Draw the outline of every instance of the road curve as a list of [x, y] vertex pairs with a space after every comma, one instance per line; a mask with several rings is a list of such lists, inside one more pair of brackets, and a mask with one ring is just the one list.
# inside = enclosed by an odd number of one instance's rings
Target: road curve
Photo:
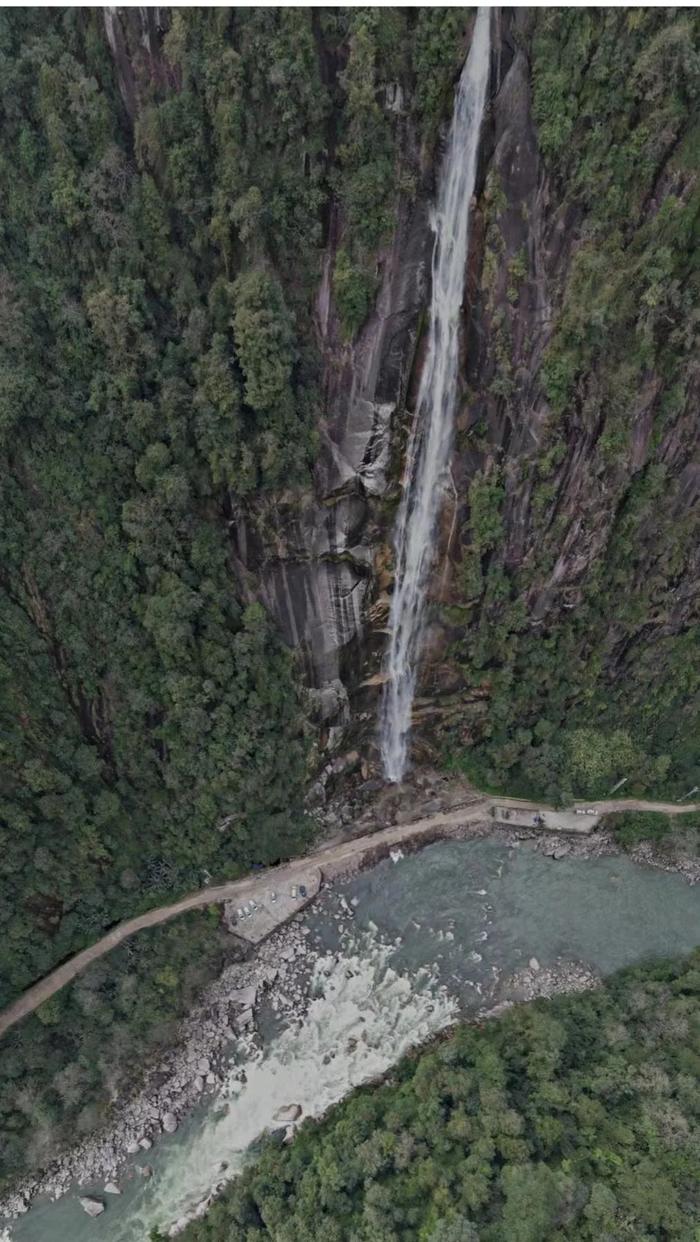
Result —
[[[225, 884], [203, 888], [169, 905], [155, 908], [121, 923], [93, 944], [78, 953], [28, 989], [0, 1013], [0, 1037], [71, 981], [89, 965], [139, 931], [162, 923], [190, 910], [230, 900], [245, 902], [260, 896], [272, 886], [279, 888], [292, 883], [311, 868], [320, 868], [324, 878], [331, 878], [360, 863], [364, 856], [385, 853], [393, 846], [427, 838], [445, 836], [468, 822], [485, 818], [493, 805], [554, 811], [545, 804], [507, 797], [495, 798], [475, 794], [472, 800], [448, 812], [441, 812], [406, 825], [397, 825], [348, 841], [328, 844], [314, 853]], [[576, 802], [575, 806], [590, 807], [601, 813], [624, 810], [657, 811], [673, 814], [700, 810], [700, 804], [681, 805], [625, 799], [594, 802]]]
[[190, 910], [230, 900], [244, 902], [260, 897], [272, 887], [279, 889], [296, 881], [312, 868], [320, 868], [324, 878], [332, 878], [360, 862], [364, 855], [385, 852], [394, 845], [409, 843], [428, 834], [446, 835], [466, 822], [485, 818], [491, 801], [480, 797], [465, 806], [405, 825], [397, 825], [353, 840], [326, 845], [314, 853], [235, 881], [203, 888], [169, 905], [155, 908], [122, 922], [93, 944], [78, 953], [28, 989], [0, 1013], [0, 1037], [17, 1022], [34, 1011], [93, 962], [118, 946], [135, 933], [162, 923]]

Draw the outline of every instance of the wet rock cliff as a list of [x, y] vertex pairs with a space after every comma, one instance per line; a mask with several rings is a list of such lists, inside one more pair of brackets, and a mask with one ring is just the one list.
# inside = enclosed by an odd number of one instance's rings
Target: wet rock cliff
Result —
[[[317, 331], [322, 360], [320, 447], [309, 490], [270, 497], [239, 518], [234, 530], [235, 555], [242, 573], [252, 574], [265, 605], [276, 617], [287, 641], [301, 650], [312, 685], [319, 688], [357, 683], [361, 675], [363, 638], [371, 627], [370, 612], [381, 578], [381, 552], [391, 520], [391, 506], [387, 502], [396, 471], [395, 441], [409, 381], [420, 321], [425, 305], [431, 243], [426, 196], [411, 204], [401, 204], [398, 226], [390, 245], [379, 257], [380, 289], [368, 319], [352, 342], [342, 338], [330, 284], [334, 254], [330, 243], [317, 300]], [[332, 708], [333, 696], [321, 695], [324, 716]]]
[[[567, 712], [612, 699], [611, 725], [658, 689], [675, 703], [667, 685], [684, 663], [697, 617], [697, 376], [692, 366], [694, 262], [680, 242], [695, 218], [695, 174], [689, 157], [697, 74], [681, 49], [697, 40], [696, 31], [649, 17], [634, 29], [613, 14], [590, 17], [493, 10], [492, 70], [465, 287], [463, 362], [452, 464], [445, 492], [416, 722], [425, 722], [424, 738], [470, 745], [482, 736], [489, 704], [500, 704], [503, 746], [523, 715], [526, 731], [542, 718], [544, 739]], [[422, 147], [408, 114], [398, 129], [398, 148], [414, 173], [410, 188], [395, 199], [393, 232], [376, 254], [376, 295], [362, 325], [350, 338], [341, 328], [334, 292], [334, 269], [346, 222], [337, 201], [328, 208], [315, 304], [314, 336], [321, 362], [319, 448], [309, 483], [237, 506], [231, 523], [232, 563], [243, 591], [265, 603], [288, 643], [299, 651], [332, 742], [355, 709], [373, 714], [392, 578], [391, 534], [421, 357], [421, 334], [429, 297], [432, 235], [428, 218], [440, 156], [440, 141]], [[137, 45], [141, 73], [172, 75], [157, 53], [158, 11], [109, 11], [105, 22], [128, 109], [137, 107], [138, 84], [125, 49]], [[383, 107], [401, 115], [406, 84], [384, 89]], [[514, 681], [527, 686], [527, 706], [507, 689]], [[523, 675], [548, 652], [535, 681]]]

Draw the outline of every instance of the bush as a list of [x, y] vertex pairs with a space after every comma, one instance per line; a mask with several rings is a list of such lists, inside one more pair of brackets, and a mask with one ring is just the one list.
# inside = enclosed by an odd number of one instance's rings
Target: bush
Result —
[[349, 337], [354, 336], [364, 322], [370, 310], [376, 287], [376, 279], [365, 267], [353, 263], [344, 248], [337, 253], [333, 279], [333, 285], [336, 303], [344, 332]]

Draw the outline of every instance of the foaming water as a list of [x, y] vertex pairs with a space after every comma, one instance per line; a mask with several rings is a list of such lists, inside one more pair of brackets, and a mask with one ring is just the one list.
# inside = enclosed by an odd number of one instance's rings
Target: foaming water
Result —
[[134, 1242], [134, 1238], [145, 1237], [154, 1225], [170, 1230], [172, 1237], [184, 1223], [184, 1216], [205, 1202], [214, 1185], [237, 1175], [250, 1157], [249, 1149], [274, 1122], [275, 1113], [292, 1103], [302, 1106], [302, 1117], [320, 1115], [354, 1087], [386, 1072], [406, 1051], [449, 1025], [457, 1016], [457, 1001], [446, 994], [429, 968], [400, 973], [389, 961], [396, 946], [381, 942], [370, 930], [348, 940], [342, 958], [329, 954], [319, 957], [312, 970], [309, 1007], [301, 1023], [284, 1031], [258, 1059], [245, 1065], [246, 1082], [241, 1086], [234, 1071], [222, 1090], [217, 1111], [212, 1108], [205, 1120], [169, 1150], [169, 1158], [119, 1223], [113, 1218], [116, 1205], [110, 1204], [109, 1242]]
[[427, 583], [433, 559], [435, 531], [449, 460], [458, 377], [460, 313], [469, 240], [470, 206], [475, 184], [478, 144], [486, 97], [490, 58], [489, 9], [479, 8], [470, 49], [458, 87], [440, 181], [438, 203], [431, 222], [435, 235], [429, 334], [413, 429], [408, 449], [405, 484], [395, 532], [396, 572], [389, 623], [390, 635], [386, 664], [388, 674], [380, 714], [380, 743], [385, 775], [389, 781], [400, 781], [405, 771], [412, 706], [422, 635]]
[[[240, 1064], [234, 1065], [219, 1098], [206, 1096], [198, 1110], [171, 1135], [162, 1135], [151, 1150], [133, 1157], [119, 1179], [122, 1197], [107, 1196], [101, 1184], [75, 1188], [58, 1202], [37, 1201], [10, 1229], [11, 1242], [144, 1242], [155, 1223], [167, 1231], [207, 1198], [216, 1184], [235, 1176], [255, 1154], [256, 1142], [282, 1107], [298, 1103], [306, 1116], [318, 1116], [356, 1086], [386, 1072], [409, 1048], [427, 1040], [461, 1016], [469, 1018], [512, 996], [510, 981], [535, 956], [543, 968], [553, 968], [562, 960], [582, 963], [602, 975], [647, 958], [686, 953], [700, 942], [700, 889], [689, 886], [680, 876], [638, 865], [624, 857], [553, 860], [526, 846], [488, 838], [471, 841], [438, 843], [394, 863], [387, 860], [339, 885], [305, 915], [307, 947], [298, 958], [302, 999], [296, 1024], [263, 1038], [265, 1050], [244, 1065], [246, 1081], [239, 1089]], [[94, 1194], [108, 1205], [103, 1215], [91, 1221], [79, 1207], [78, 1194]], [[147, 1161], [153, 1168], [153, 1178], [144, 1181], [134, 1169]], [[273, 990], [261, 1004], [259, 1031], [264, 1031], [263, 1006], [280, 997]], [[285, 995], [291, 986], [289, 977], [279, 984]]]

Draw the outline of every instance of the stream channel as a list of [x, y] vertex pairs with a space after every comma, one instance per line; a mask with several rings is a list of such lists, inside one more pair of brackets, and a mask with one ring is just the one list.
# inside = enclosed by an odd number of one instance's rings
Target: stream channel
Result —
[[[204, 1102], [172, 1135], [160, 1137], [151, 1151], [131, 1158], [120, 1179], [121, 1197], [105, 1195], [101, 1185], [83, 1187], [54, 1202], [39, 1200], [0, 1237], [15, 1242], [144, 1242], [155, 1223], [167, 1231], [224, 1176], [236, 1175], [279, 1108], [293, 1103], [301, 1105], [304, 1116], [320, 1114], [358, 1084], [385, 1073], [403, 1053], [463, 1016], [467, 1018], [513, 995], [508, 980], [535, 958], [540, 971], [571, 961], [601, 975], [649, 958], [684, 954], [700, 943], [700, 892], [680, 876], [638, 864], [623, 856], [552, 859], [522, 843], [516, 846], [493, 837], [437, 843], [395, 863], [389, 860], [328, 890], [304, 917], [308, 950], [300, 966], [308, 1003], [301, 1022], [283, 1022], [267, 999], [255, 1016], [264, 1042], [259, 1056], [246, 1065], [243, 1085], [232, 1070], [230, 1085]], [[93, 1194], [107, 1204], [103, 1215], [91, 1220], [78, 1205], [78, 1193]], [[150, 1180], [136, 1175], [136, 1166], [148, 1163], [154, 1171]]]

